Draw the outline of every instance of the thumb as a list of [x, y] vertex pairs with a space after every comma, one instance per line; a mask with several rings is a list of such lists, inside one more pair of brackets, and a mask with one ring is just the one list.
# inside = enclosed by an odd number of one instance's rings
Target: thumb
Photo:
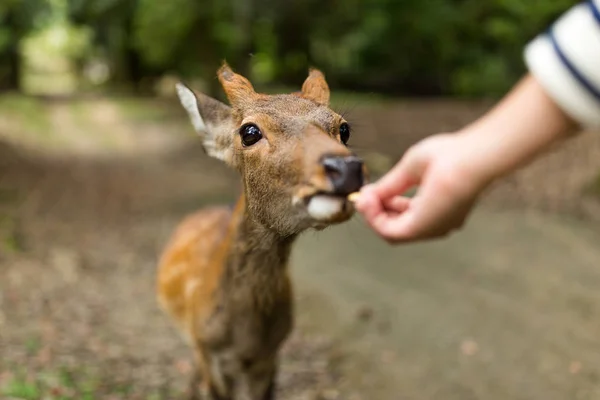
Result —
[[416, 149], [412, 149], [405, 153], [402, 159], [386, 174], [378, 181], [371, 185], [371, 187], [375, 194], [383, 200], [402, 194], [414, 186], [419, 184], [428, 163], [428, 158], [424, 152]]
[[361, 189], [361, 193], [357, 200], [355, 204], [356, 209], [364, 215], [367, 220], [373, 219], [377, 215], [383, 211], [383, 206], [379, 198], [372, 189], [372, 185], [367, 185]]

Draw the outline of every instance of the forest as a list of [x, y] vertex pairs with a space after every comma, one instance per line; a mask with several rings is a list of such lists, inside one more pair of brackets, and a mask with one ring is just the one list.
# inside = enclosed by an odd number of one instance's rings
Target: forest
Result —
[[47, 76], [48, 69], [68, 70], [72, 90], [109, 87], [145, 93], [164, 75], [206, 81], [208, 91], [215, 92], [214, 71], [223, 59], [257, 83], [285, 85], [297, 84], [304, 76], [308, 67], [313, 65], [325, 70], [329, 82], [339, 88], [359, 92], [375, 92], [398, 96], [496, 96], [504, 93], [524, 71], [522, 55], [524, 45], [575, 2], [566, 0], [530, 1], [510, 0], [169, 0], [1, 0], [0, 5], [0, 90], [24, 89], [23, 70], [32, 71], [30, 75]]

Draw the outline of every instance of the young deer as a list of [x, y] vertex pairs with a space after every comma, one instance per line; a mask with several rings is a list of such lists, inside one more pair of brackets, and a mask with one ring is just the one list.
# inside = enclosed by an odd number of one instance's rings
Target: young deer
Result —
[[232, 107], [178, 84], [177, 93], [202, 141], [206, 153], [225, 162], [241, 174], [244, 191], [233, 210], [226, 207], [207, 208], [190, 215], [178, 226], [160, 259], [158, 278], [158, 295], [160, 304], [172, 318], [195, 354], [196, 372], [193, 377], [191, 398], [198, 398], [200, 391], [209, 399], [273, 400], [278, 352], [293, 326], [292, 289], [287, 269], [291, 248], [298, 235], [309, 228], [319, 229], [349, 220], [355, 211], [346, 196], [363, 186], [364, 164], [345, 146], [351, 130], [344, 118], [329, 108], [329, 89], [322, 72], [312, 68], [299, 93], [279, 95], [256, 94], [250, 82], [224, 64], [218, 71], [218, 76]]

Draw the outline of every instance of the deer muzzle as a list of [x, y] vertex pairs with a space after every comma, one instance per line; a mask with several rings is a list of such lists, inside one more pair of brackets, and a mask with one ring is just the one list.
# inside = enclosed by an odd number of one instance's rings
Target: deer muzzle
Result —
[[346, 196], [357, 191], [362, 187], [364, 183], [363, 164], [362, 160], [355, 156], [326, 156], [321, 160], [325, 173], [331, 184], [333, 189], [333, 194], [342, 196]]

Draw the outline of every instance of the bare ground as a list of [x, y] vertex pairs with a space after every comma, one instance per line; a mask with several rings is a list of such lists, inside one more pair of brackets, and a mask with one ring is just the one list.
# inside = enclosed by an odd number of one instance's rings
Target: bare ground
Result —
[[[285, 348], [279, 388], [282, 399], [567, 399], [591, 399], [599, 397], [600, 368], [593, 355], [598, 344], [600, 299], [594, 292], [594, 282], [600, 279], [598, 241], [594, 228], [600, 214], [595, 196], [584, 195], [600, 170], [600, 136], [587, 134], [496, 186], [466, 232], [447, 242], [391, 249], [372, 235], [359, 220], [317, 235], [308, 233], [294, 251], [299, 314], [297, 329]], [[234, 173], [203, 155], [180, 110], [164, 103], [100, 98], [61, 103], [33, 103], [0, 109], [0, 135], [6, 139], [0, 146], [0, 386], [0, 398], [99, 399], [179, 399], [189, 372], [189, 354], [154, 302], [155, 259], [172, 228], [185, 214], [205, 204], [233, 200], [238, 189]], [[384, 171], [408, 146], [427, 134], [455, 129], [485, 111], [486, 104], [437, 101], [400, 103], [356, 108], [349, 114], [357, 129], [353, 142], [376, 170]], [[23, 108], [44, 115], [22, 120]], [[530, 209], [559, 215], [524, 212]]]

